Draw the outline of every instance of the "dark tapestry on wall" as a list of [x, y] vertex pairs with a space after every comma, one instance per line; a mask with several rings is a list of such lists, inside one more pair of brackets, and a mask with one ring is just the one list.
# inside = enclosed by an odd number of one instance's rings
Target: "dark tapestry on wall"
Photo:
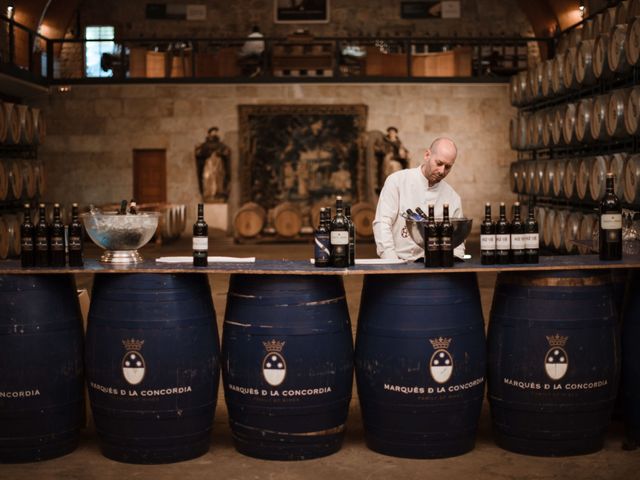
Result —
[[241, 194], [242, 202], [253, 201], [268, 209], [286, 201], [296, 203], [304, 213], [319, 202], [329, 206], [334, 203], [336, 195], [343, 195], [347, 203], [356, 202], [365, 189], [365, 164], [361, 138], [365, 130], [367, 110], [366, 105], [260, 105], [256, 106], [240, 105], [239, 109], [240, 129]]

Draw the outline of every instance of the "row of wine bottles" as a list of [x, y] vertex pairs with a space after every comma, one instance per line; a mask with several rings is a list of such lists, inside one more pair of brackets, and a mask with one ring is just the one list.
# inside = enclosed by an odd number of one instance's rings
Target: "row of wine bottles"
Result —
[[69, 266], [76, 267], [83, 266], [83, 228], [78, 215], [78, 207], [76, 203], [72, 204], [72, 216], [71, 223], [67, 226], [62, 222], [60, 212], [60, 204], [55, 203], [52, 224], [47, 223], [45, 203], [39, 204], [38, 223], [32, 223], [30, 203], [24, 206], [24, 219], [20, 229], [21, 239], [21, 266], [26, 268], [31, 267], [63, 267], [67, 265], [67, 255]]
[[424, 261], [425, 267], [453, 267], [454, 262], [453, 253], [453, 227], [450, 221], [449, 214], [449, 205], [445, 203], [443, 206], [443, 217], [441, 222], [436, 222], [434, 214], [434, 204], [428, 204], [428, 214], [425, 214], [423, 210], [419, 207], [415, 208], [417, 215], [410, 208], [406, 211], [410, 218], [420, 221], [426, 220], [424, 227], [424, 234], [425, 252]]
[[314, 233], [314, 258], [315, 266], [320, 268], [327, 267], [345, 268], [355, 265], [355, 256], [356, 244], [355, 240], [356, 232], [355, 226], [351, 219], [350, 205], [344, 206], [342, 196], [336, 196], [336, 214], [332, 219], [330, 207], [320, 208], [320, 222]]
[[539, 262], [539, 231], [533, 208], [529, 208], [529, 213], [525, 222], [521, 218], [521, 209], [519, 201], [513, 204], [513, 216], [511, 222], [507, 220], [505, 203], [501, 201], [498, 222], [493, 222], [491, 214], [491, 203], [485, 203], [485, 217], [480, 227], [481, 231], [480, 239], [481, 255], [481, 264], [485, 265], [500, 264], [518, 264], [529, 263], [534, 264]]

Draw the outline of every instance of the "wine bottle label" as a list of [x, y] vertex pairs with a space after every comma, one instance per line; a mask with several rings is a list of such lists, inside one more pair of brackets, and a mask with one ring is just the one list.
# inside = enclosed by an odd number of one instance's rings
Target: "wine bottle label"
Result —
[[25, 237], [21, 238], [21, 249], [24, 251], [33, 251], [34, 247], [33, 239], [30, 237]]
[[314, 240], [314, 256], [316, 260], [329, 260], [330, 256], [330, 237], [328, 233], [322, 234], [316, 234]]
[[40, 236], [42, 237], [37, 237], [36, 242], [36, 249], [42, 251], [47, 251], [48, 249], [48, 241], [46, 236]]
[[442, 250], [451, 250], [452, 248], [452, 241], [451, 237], [442, 237], [441, 240], [441, 246]]
[[517, 250], [526, 248], [525, 247], [524, 234], [512, 234], [510, 239], [511, 243], [511, 249]]
[[72, 250], [81, 250], [82, 245], [81, 242], [81, 238], [78, 236], [72, 236], [70, 237], [69, 238], [69, 249]]
[[437, 251], [439, 248], [439, 244], [438, 239], [434, 237], [429, 237], [427, 243], [427, 250], [430, 251]]
[[63, 237], [59, 236], [55, 236], [51, 238], [51, 250], [55, 251], [59, 251], [64, 250], [64, 241]]
[[332, 231], [330, 235], [331, 244], [334, 245], [348, 245], [349, 241], [349, 232], [347, 231]]
[[207, 251], [208, 249], [208, 237], [193, 237], [192, 245], [192, 249], [195, 251]]
[[494, 234], [485, 234], [480, 236], [481, 244], [481, 250], [495, 250], [496, 248], [496, 235]]
[[508, 250], [510, 247], [510, 235], [508, 234], [497, 234], [496, 237], [496, 249], [499, 250]]
[[601, 228], [605, 230], [616, 230], [622, 228], [622, 216], [619, 212], [615, 214], [601, 214]]
[[525, 248], [528, 249], [539, 249], [539, 234], [537, 233], [530, 233], [525, 235]]

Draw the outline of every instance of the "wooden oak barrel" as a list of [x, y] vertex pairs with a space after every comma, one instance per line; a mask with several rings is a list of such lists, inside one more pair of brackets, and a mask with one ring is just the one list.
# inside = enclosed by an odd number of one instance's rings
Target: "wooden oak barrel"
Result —
[[9, 215], [4, 215], [7, 231], [8, 236], [9, 244], [8, 256], [14, 258], [19, 257], [21, 250], [21, 244], [20, 229], [21, 223], [19, 215]]
[[562, 209], [557, 211], [554, 220], [552, 228], [552, 244], [555, 250], [560, 252], [564, 252], [564, 233], [566, 225], [567, 219], [571, 211]]
[[33, 140], [35, 144], [42, 145], [46, 136], [46, 121], [44, 115], [40, 109], [31, 107], [31, 111], [33, 119], [34, 138]]
[[8, 162], [9, 168], [9, 178], [10, 192], [11, 196], [14, 200], [18, 200], [22, 197], [23, 193], [23, 188], [24, 182], [22, 166], [20, 161], [15, 159]]
[[519, 453], [542, 456], [561, 456], [591, 453], [602, 448], [616, 397], [620, 367], [620, 351], [617, 313], [609, 271], [577, 271], [499, 273], [495, 288], [488, 333], [488, 396], [491, 409], [494, 437], [500, 447]]
[[624, 198], [624, 184], [623, 180], [625, 168], [625, 165], [627, 161], [628, 155], [627, 153], [617, 153], [610, 155], [609, 167], [608, 171], [614, 174], [615, 180], [615, 186], [614, 191], [616, 195], [620, 199]]
[[580, 240], [580, 228], [583, 218], [583, 214], [579, 212], [570, 212], [570, 213], [566, 220], [563, 237], [563, 248], [566, 253], [573, 254], [577, 252], [577, 246], [574, 242], [574, 240]]
[[4, 102], [0, 101], [0, 115], [3, 119], [0, 123], [0, 144], [15, 145], [20, 142], [20, 121], [18, 109], [17, 109], [15, 104], [8, 102]]
[[237, 237], [248, 238], [252, 238], [260, 234], [265, 225], [266, 217], [266, 211], [259, 205], [253, 202], [249, 202], [242, 205], [242, 206], [235, 215], [233, 224], [234, 226], [234, 233]]
[[534, 214], [536, 219], [538, 223], [539, 233], [539, 237], [541, 244], [544, 244], [543, 239], [546, 220], [547, 207], [543, 207], [537, 204], [534, 208]]
[[632, 66], [638, 65], [640, 58], [640, 18], [634, 18], [629, 25], [627, 32], [627, 38], [625, 42], [626, 47], [625, 52], [627, 63]]
[[552, 91], [553, 95], [559, 95], [565, 91], [564, 82], [564, 60], [567, 53], [558, 53], [553, 59], [552, 73], [551, 82]]
[[575, 130], [575, 136], [577, 141], [581, 143], [585, 143], [591, 140], [591, 118], [593, 107], [593, 98], [584, 98], [579, 101], [576, 111]]
[[640, 116], [640, 86], [634, 86], [629, 92], [624, 110], [624, 122], [626, 133], [631, 136], [639, 134]]
[[589, 186], [590, 198], [596, 201], [600, 201], [604, 196], [606, 188], [606, 175], [609, 168], [610, 158], [607, 156], [600, 155], [593, 158], [589, 175]]
[[20, 143], [27, 145], [32, 144], [34, 140], [34, 129], [33, 118], [32, 113], [30, 107], [23, 105], [16, 105], [18, 113], [19, 122], [20, 128]]
[[511, 105], [516, 106], [518, 106], [520, 102], [519, 103], [518, 91], [518, 87], [517, 83], [518, 79], [517, 75], [512, 75], [510, 79], [510, 85], [509, 89], [510, 101]]
[[570, 145], [577, 143], [577, 139], [575, 134], [576, 114], [576, 104], [572, 103], [567, 103], [564, 108], [564, 114], [562, 134], [563, 139], [565, 144]]
[[542, 98], [542, 80], [544, 73], [544, 63], [540, 62], [534, 66], [530, 73], [530, 89], [531, 95], [534, 100]]
[[34, 162], [29, 160], [25, 160], [20, 163], [22, 163], [24, 186], [24, 193], [27, 198], [31, 199], [35, 197], [37, 193], [37, 184], [36, 173], [34, 167]]
[[0, 259], [4, 259], [8, 258], [10, 247], [11, 242], [7, 223], [4, 216], [0, 215]]
[[544, 169], [542, 181], [541, 194], [544, 196], [549, 196], [553, 194], [553, 182], [555, 171], [555, 166], [553, 160], [546, 160], [544, 163]]
[[563, 132], [564, 120], [565, 116], [563, 107], [559, 106], [554, 109], [552, 131], [552, 140], [554, 145], [557, 146], [564, 144]]
[[579, 159], [578, 170], [576, 177], [576, 192], [578, 199], [583, 201], [588, 199], [589, 191], [589, 182], [591, 170], [591, 165], [593, 160], [590, 156]]
[[528, 103], [529, 99], [528, 88], [527, 71], [522, 71], [517, 74], [518, 95], [520, 100], [520, 105]]
[[601, 28], [601, 32], [609, 32], [616, 26], [617, 22], [617, 7], [613, 6], [606, 9], [603, 13], [604, 15]]
[[629, 15], [629, 11], [630, 1], [628, 0], [621, 0], [616, 7], [615, 23], [616, 25], [627, 24], [630, 19]]
[[555, 221], [555, 218], [557, 211], [552, 208], [548, 208], [545, 215], [544, 222], [544, 226], [543, 230], [542, 239], [545, 245], [550, 248], [553, 247], [553, 229]]
[[595, 83], [596, 79], [593, 66], [593, 58], [595, 46], [595, 40], [584, 40], [579, 46], [576, 59], [575, 75], [578, 84], [583, 85], [591, 85]]
[[517, 186], [517, 191], [520, 193], [526, 193], [527, 185], [527, 163], [524, 161], [517, 161], [516, 164], [518, 169]]
[[369, 239], [373, 237], [373, 228], [372, 224], [375, 217], [376, 206], [367, 202], [356, 202], [351, 209], [351, 218], [356, 230], [356, 238]]
[[7, 200], [9, 195], [9, 173], [7, 169], [8, 168], [8, 164], [0, 160], [0, 202]]
[[610, 34], [610, 39], [608, 47], [608, 62], [610, 70], [615, 73], [621, 73], [629, 69], [629, 64], [627, 60], [625, 52], [626, 48], [627, 28], [626, 24], [615, 25]]
[[538, 148], [543, 146], [543, 130], [545, 127], [545, 115], [546, 115], [544, 111], [540, 111], [532, 115], [533, 120], [535, 124], [534, 126], [533, 133], [532, 143]]
[[552, 95], [552, 87], [553, 65], [553, 60], [544, 60], [543, 70], [543, 74], [542, 78], [541, 87], [542, 96], [546, 98]]
[[275, 207], [272, 212], [272, 219], [273, 225], [278, 235], [288, 238], [294, 237], [299, 233], [303, 223], [301, 212], [297, 205], [291, 202], [283, 202]]
[[525, 192], [529, 194], [535, 194], [535, 182], [537, 169], [536, 168], [536, 161], [528, 161], [526, 167]]
[[41, 197], [43, 196], [46, 190], [46, 177], [44, 163], [41, 161], [37, 161], [33, 164], [34, 168], [34, 172], [36, 181], [37, 195]]
[[564, 178], [566, 166], [566, 160], [562, 159], [552, 161], [553, 168], [553, 172], [552, 191], [554, 196], [559, 197], [564, 196]]
[[542, 133], [541, 137], [543, 146], [548, 147], [552, 145], [552, 134], [554, 114], [554, 109], [548, 109], [538, 112], [541, 118], [542, 126]]
[[563, 181], [563, 189], [565, 198], [570, 199], [577, 195], [576, 188], [576, 180], [578, 172], [580, 159], [576, 158], [571, 158], [566, 161], [565, 165], [565, 169]]
[[569, 90], [573, 90], [579, 86], [577, 79], [576, 72], [576, 60], [578, 48], [576, 47], [569, 48], [564, 57], [563, 74], [563, 84], [565, 89]]
[[609, 34], [601, 34], [596, 38], [593, 59], [593, 68], [596, 79], [606, 79], [611, 78], [613, 74], [609, 67], [608, 56], [609, 41], [610, 39]]
[[626, 201], [631, 204], [636, 204], [640, 203], [640, 154], [636, 154], [629, 157], [625, 166], [623, 181], [624, 185], [624, 197]]
[[[584, 215], [580, 225], [579, 236], [579, 240], [593, 242], [593, 238], [594, 232], [597, 232], [598, 228], [598, 216], [594, 214], [587, 214]], [[589, 254], [593, 253], [593, 249], [583, 245], [579, 245], [577, 246], [579, 254]]]
[[544, 177], [544, 173], [546, 160], [536, 160], [534, 163], [534, 169], [535, 169], [531, 194], [538, 195], [542, 193], [542, 185]]
[[537, 130], [536, 117], [537, 114], [533, 114], [528, 116], [527, 121], [527, 141], [529, 149], [535, 149], [539, 147], [540, 136]]
[[590, 40], [594, 38], [594, 28], [595, 24], [594, 19], [590, 18], [583, 20], [582, 30], [581, 43], [585, 41]]
[[627, 136], [627, 132], [625, 122], [625, 108], [631, 89], [619, 89], [611, 92], [609, 98], [607, 109], [607, 114], [605, 118], [605, 125], [608, 137], [619, 138]]
[[512, 162], [510, 165], [509, 181], [510, 185], [510, 190], [515, 193], [518, 193], [518, 185], [519, 167], [518, 162]]
[[596, 96], [593, 102], [590, 125], [591, 137], [596, 141], [606, 140], [608, 137], [605, 124], [608, 109], [609, 95], [608, 94]]
[[627, 18], [626, 22], [629, 23], [633, 21], [637, 16], [640, 16], [640, 1], [638, 0], [630, 0], [628, 1], [627, 10]]

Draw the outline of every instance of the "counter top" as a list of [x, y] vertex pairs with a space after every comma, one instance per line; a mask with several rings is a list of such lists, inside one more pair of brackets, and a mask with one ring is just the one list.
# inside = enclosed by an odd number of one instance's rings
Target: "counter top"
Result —
[[190, 264], [159, 264], [152, 260], [148, 260], [136, 265], [126, 266], [105, 265], [95, 260], [85, 260], [85, 267], [33, 268], [21, 268], [19, 260], [8, 260], [0, 261], [0, 274], [51, 274], [84, 273], [98, 274], [103, 273], [192, 273], [225, 274], [239, 273], [248, 274], [331, 275], [413, 274], [481, 272], [524, 271], [552, 271], [550, 270], [640, 268], [640, 255], [625, 256], [622, 261], [601, 262], [597, 255], [569, 255], [565, 256], [542, 256], [538, 264], [481, 265], [478, 258], [456, 263], [453, 268], [426, 268], [420, 263], [384, 265], [359, 265], [348, 268], [316, 268], [307, 260], [258, 260], [254, 263], [213, 263], [206, 267], [195, 267]]

